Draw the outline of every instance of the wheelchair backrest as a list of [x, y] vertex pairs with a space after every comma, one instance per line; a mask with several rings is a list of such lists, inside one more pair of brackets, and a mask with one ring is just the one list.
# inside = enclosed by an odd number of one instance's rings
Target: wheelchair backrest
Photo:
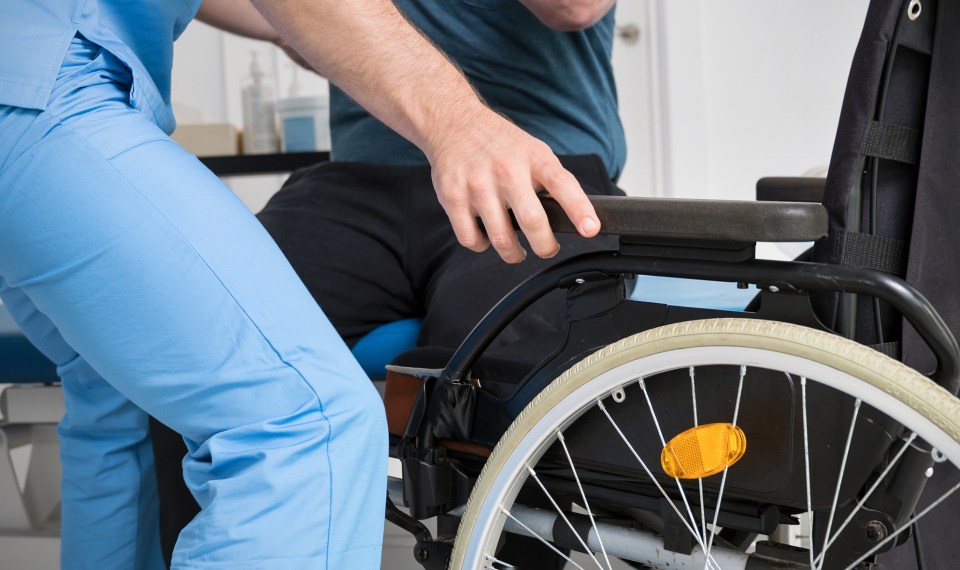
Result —
[[[960, 297], [957, 293], [960, 264], [960, 118], [960, 3], [941, 0], [872, 0], [849, 75], [823, 201], [830, 214], [830, 236], [815, 246], [813, 261], [876, 268], [903, 276], [931, 301], [955, 335], [960, 331]], [[889, 306], [856, 296], [829, 294], [817, 299], [819, 317], [838, 332], [891, 354], [923, 372], [931, 372], [935, 365], [931, 352]]]

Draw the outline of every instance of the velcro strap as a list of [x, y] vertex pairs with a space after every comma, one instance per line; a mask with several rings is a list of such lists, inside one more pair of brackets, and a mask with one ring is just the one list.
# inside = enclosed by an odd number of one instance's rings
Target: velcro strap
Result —
[[913, 128], [873, 121], [868, 128], [863, 153], [864, 155], [916, 165], [919, 161], [921, 141], [920, 131]]
[[902, 276], [906, 273], [906, 242], [899, 240], [864, 233], [848, 232], [842, 234], [842, 256], [840, 261], [842, 265], [874, 269]]
[[867, 345], [871, 348], [887, 356], [896, 360], [900, 360], [900, 342], [886, 342], [881, 344]]

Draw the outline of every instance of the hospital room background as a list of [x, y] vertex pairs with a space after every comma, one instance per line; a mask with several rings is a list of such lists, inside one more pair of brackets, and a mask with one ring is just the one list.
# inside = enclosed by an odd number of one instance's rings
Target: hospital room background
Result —
[[[867, 5], [867, 0], [783, 0], [620, 0], [617, 9], [617, 37], [614, 49], [614, 66], [628, 147], [627, 167], [618, 183], [629, 195], [721, 199], [752, 199], [757, 178], [765, 176], [825, 175], [849, 67]], [[241, 87], [254, 52], [274, 84], [278, 98], [287, 97], [295, 81], [299, 96], [326, 96], [327, 81], [295, 66], [276, 46], [234, 37], [194, 21], [176, 44], [172, 97], [179, 124], [227, 123], [239, 128], [243, 122]], [[15, 527], [11, 511], [22, 508], [3, 481], [7, 450], [0, 448], [0, 570], [56, 568], [59, 554], [56, 527], [29, 533]], [[24, 445], [11, 452], [14, 483], [22, 493], [27, 482], [52, 484], [59, 480], [57, 461], [31, 462], [32, 445]], [[225, 178], [246, 205], [257, 212], [284, 181], [282, 174]], [[410, 538], [387, 532], [383, 569], [418, 568], [410, 555]], [[774, 257], [791, 253], [772, 251]]]

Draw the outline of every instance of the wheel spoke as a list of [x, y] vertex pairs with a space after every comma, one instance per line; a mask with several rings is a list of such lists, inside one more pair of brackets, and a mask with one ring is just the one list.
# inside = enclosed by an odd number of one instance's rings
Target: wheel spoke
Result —
[[[724, 489], [729, 467], [725, 465], [721, 478], [721, 482], [715, 507], [713, 521], [711, 526], [709, 538], [705, 552], [708, 561], [710, 558], [710, 554], [716, 533], [718, 516], [721, 508]], [[746, 366], [740, 366], [738, 387], [732, 424], [735, 428], [738, 420], [739, 411], [742, 395], [743, 385], [746, 372]]]
[[491, 564], [491, 565], [495, 564], [500, 566], [502, 568], [495, 568], [491, 566], [495, 570], [506, 570], [510, 568], [515, 568], [515, 566], [504, 561], [502, 561], [493, 556], [487, 555], [486, 558]]
[[[855, 403], [844, 451], [831, 508], [824, 538], [829, 537], [837, 507], [838, 499], [848, 458], [856, 422], [861, 404], [861, 400], [857, 398]], [[820, 554], [820, 563], [819, 568], [822, 570], [825, 559], [826, 543]]]
[[807, 506], [810, 519], [810, 535], [808, 547], [811, 570], [816, 568], [814, 560], [812, 531], [813, 525], [813, 515], [811, 489], [809, 442], [808, 420], [806, 392], [807, 378], [801, 376], [801, 391], [802, 409], [803, 429], [804, 451], [805, 477], [806, 484]]
[[[704, 502], [703, 483], [702, 478], [698, 478], [698, 485], [700, 508], [700, 512], [701, 530], [704, 542], [707, 542], [706, 522]], [[691, 385], [691, 389], [693, 413], [694, 427], [699, 427], [696, 393], [695, 367], [691, 366], [689, 369], [689, 373]]]
[[604, 570], [600, 563], [594, 555], [591, 549], [587, 546], [586, 542], [580, 535], [569, 520], [540, 479], [533, 468], [528, 466], [527, 469], [529, 474], [538, 484], [559, 515], [564, 521], [584, 549], [584, 552], [589, 555], [600, 570]]
[[612, 566], [609, 557], [603, 544], [602, 538], [598, 529], [588, 500], [579, 478], [576, 468], [573, 463], [571, 455], [566, 445], [562, 432], [558, 431], [557, 437], [562, 446], [575, 479], [577, 485], [584, 503], [584, 507], [586, 510], [591, 523], [591, 526], [596, 534], [598, 542], [608, 568], [608, 570], [612, 570]]

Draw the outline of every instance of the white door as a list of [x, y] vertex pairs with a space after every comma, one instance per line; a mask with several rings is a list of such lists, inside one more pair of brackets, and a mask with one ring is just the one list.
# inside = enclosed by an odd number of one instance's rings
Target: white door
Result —
[[626, 133], [627, 145], [627, 159], [625, 168], [618, 183], [629, 195], [646, 196], [663, 195], [663, 188], [660, 150], [663, 145], [658, 144], [660, 99], [657, 87], [656, 42], [656, 30], [651, 27], [652, 12], [655, 8], [655, 0], [622, 0], [617, 4], [616, 21], [617, 30], [613, 53], [613, 65], [618, 87], [620, 111]]

